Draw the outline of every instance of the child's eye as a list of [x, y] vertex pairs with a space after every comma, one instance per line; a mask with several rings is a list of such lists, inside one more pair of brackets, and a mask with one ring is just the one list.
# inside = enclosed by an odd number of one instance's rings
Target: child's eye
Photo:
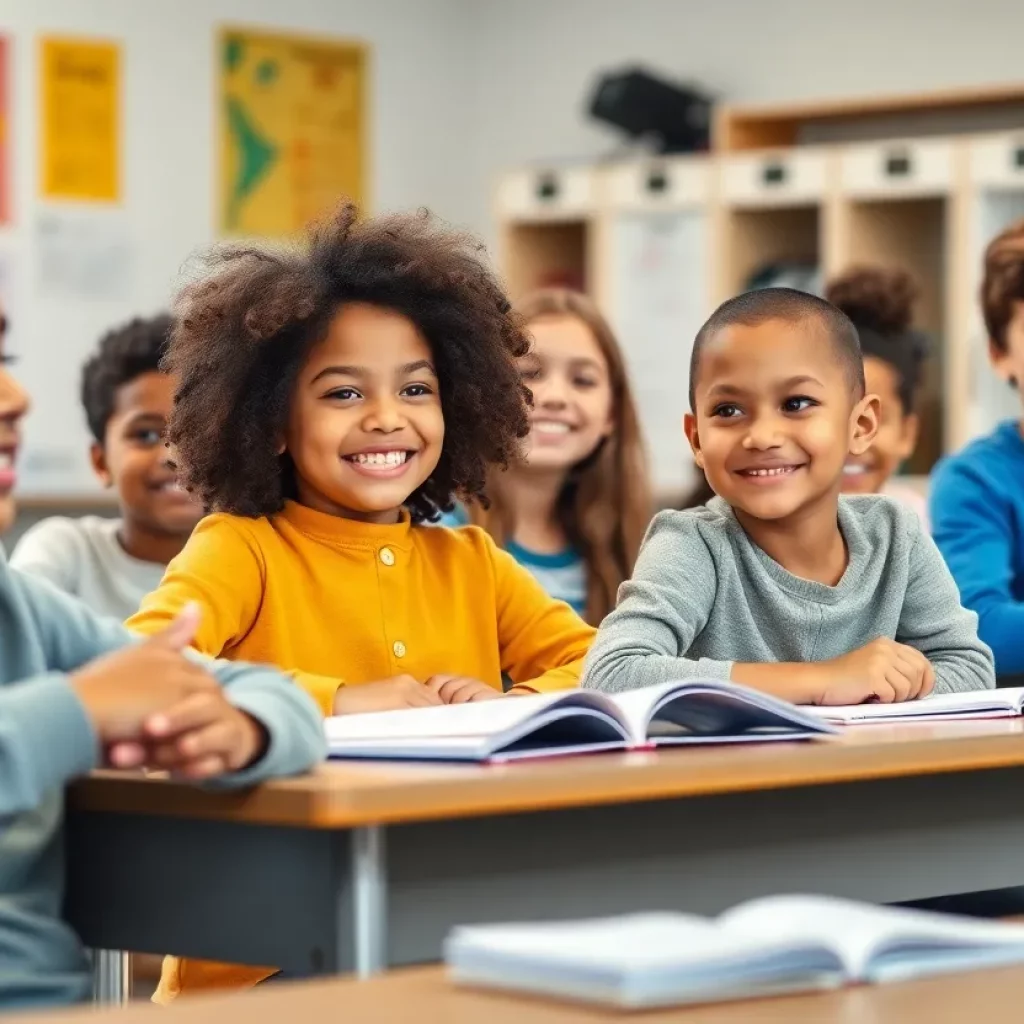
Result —
[[791, 413], [795, 413], [802, 412], [819, 404], [818, 402], [811, 398], [806, 396], [794, 396], [784, 400], [782, 407], [784, 412]]
[[350, 401], [361, 397], [360, 393], [355, 388], [349, 387], [340, 387], [329, 392], [325, 397], [343, 401]]
[[573, 382], [574, 386], [581, 389], [591, 389], [597, 387], [598, 383], [597, 379], [581, 376], [574, 378]]
[[538, 367], [520, 367], [520, 374], [523, 380], [535, 380], [540, 378], [541, 372]]
[[163, 432], [153, 428], [136, 431], [132, 438], [138, 443], [147, 446], [154, 446], [163, 442]]
[[711, 416], [725, 419], [738, 417], [741, 413], [741, 409], [737, 405], [729, 403], [722, 403], [714, 408]]
[[427, 385], [420, 383], [406, 385], [402, 390], [401, 394], [405, 397], [425, 397], [433, 394], [433, 390]]

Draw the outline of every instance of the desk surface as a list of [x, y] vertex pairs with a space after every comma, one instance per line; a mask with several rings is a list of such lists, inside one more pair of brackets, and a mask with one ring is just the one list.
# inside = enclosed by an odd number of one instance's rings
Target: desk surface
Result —
[[68, 799], [75, 810], [211, 819], [318, 829], [341, 829], [368, 825], [499, 814], [901, 777], [1024, 766], [1024, 719], [1016, 718], [905, 725], [872, 725], [851, 729], [839, 738], [824, 742], [768, 743], [556, 758], [503, 765], [452, 765], [381, 762], [328, 762], [307, 776], [273, 782], [243, 793], [210, 792], [168, 779], [100, 771], [72, 786]]
[[423, 1024], [585, 1024], [612, 1021], [646, 1024], [826, 1024], [961, 1024], [965, 1021], [1001, 1022], [1018, 1020], [1024, 996], [1024, 968], [1018, 966], [907, 983], [849, 988], [835, 992], [630, 1014], [538, 999], [457, 989], [447, 981], [441, 967], [401, 970], [363, 983], [352, 979], [272, 985], [246, 995], [208, 997], [183, 1001], [171, 1010], [146, 1006], [105, 1011], [74, 1010], [42, 1016], [9, 1018], [10, 1024], [147, 1024], [166, 1019], [177, 1024], [219, 1024], [242, 1019], [248, 1024], [276, 1024], [283, 1019], [312, 1024], [375, 1024], [379, 1022], [408, 1021]]

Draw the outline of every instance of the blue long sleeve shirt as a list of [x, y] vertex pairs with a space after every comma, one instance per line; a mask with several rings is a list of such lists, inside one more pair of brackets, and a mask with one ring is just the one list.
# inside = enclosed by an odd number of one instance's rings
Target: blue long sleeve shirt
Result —
[[1024, 673], [1024, 441], [1015, 420], [1001, 424], [992, 434], [971, 443], [961, 452], [943, 461], [935, 470], [931, 486], [930, 503], [933, 536], [959, 588], [963, 604], [979, 615], [979, 636], [993, 650], [998, 678]]
[[[99, 740], [68, 675], [91, 660], [138, 641], [115, 620], [100, 619], [86, 607], [45, 581], [12, 570], [0, 555], [0, 1012], [11, 1008], [66, 1004], [86, 1000], [90, 993], [90, 976], [84, 951], [76, 935], [61, 918], [64, 884], [63, 820], [65, 783], [96, 766], [100, 751]], [[268, 732], [269, 744], [264, 756], [253, 767], [217, 781], [238, 786], [307, 769], [325, 755], [322, 718], [314, 702], [302, 689], [274, 670], [226, 662], [210, 662], [211, 671], [225, 688], [231, 702], [257, 719]]]

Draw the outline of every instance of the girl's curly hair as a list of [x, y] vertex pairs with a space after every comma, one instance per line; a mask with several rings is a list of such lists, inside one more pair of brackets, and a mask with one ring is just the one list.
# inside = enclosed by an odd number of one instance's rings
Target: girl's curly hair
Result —
[[482, 244], [442, 225], [425, 211], [358, 220], [355, 206], [346, 202], [330, 217], [311, 229], [306, 246], [295, 249], [233, 244], [214, 249], [201, 261], [206, 272], [183, 288], [175, 302], [175, 323], [164, 366], [181, 377], [168, 434], [184, 483], [209, 509], [253, 517], [276, 513], [295, 492], [294, 468], [289, 454], [279, 455], [296, 377], [312, 346], [324, 337], [337, 310], [347, 302], [364, 302], [397, 312], [414, 323], [430, 344], [439, 379], [446, 434], [438, 466], [406, 502], [415, 523], [432, 519], [452, 508], [453, 498], [482, 499], [489, 466], [506, 464], [519, 454], [520, 440], [528, 434], [528, 395], [515, 362], [530, 346], [522, 325], [485, 261]]
[[898, 379], [898, 394], [904, 413], [913, 413], [928, 351], [927, 339], [923, 334], [912, 329], [914, 304], [919, 296], [919, 289], [913, 278], [905, 271], [872, 266], [854, 267], [827, 283], [824, 297], [849, 317], [857, 328], [863, 356], [876, 358], [890, 365], [896, 372]]

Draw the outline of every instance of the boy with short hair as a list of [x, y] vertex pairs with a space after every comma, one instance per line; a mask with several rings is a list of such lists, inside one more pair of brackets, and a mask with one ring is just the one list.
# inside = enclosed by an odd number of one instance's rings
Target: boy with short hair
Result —
[[687, 677], [730, 679], [798, 703], [851, 704], [867, 700], [904, 701], [929, 693], [993, 687], [992, 652], [977, 638], [975, 615], [961, 607], [954, 582], [915, 513], [891, 499], [876, 495], [839, 498], [845, 462], [866, 452], [878, 425], [879, 399], [865, 393], [863, 365], [856, 329], [847, 317], [824, 300], [787, 288], [746, 293], [723, 304], [700, 330], [693, 348], [686, 430], [697, 462], [718, 496], [701, 509], [662, 512], [652, 524], [631, 580], [621, 587], [618, 606], [605, 621], [587, 659], [582, 685], [608, 691], [627, 690]]
[[[934, 537], [957, 583], [964, 604], [979, 615], [979, 635], [992, 649], [1001, 686], [1024, 683], [1024, 435], [1024, 419], [1010, 419], [940, 464], [933, 475], [930, 503]], [[1017, 221], [994, 239], [986, 249], [981, 297], [991, 363], [997, 374], [1020, 395], [1024, 377], [1024, 220]]]
[[149, 318], [137, 318], [107, 333], [83, 369], [81, 396], [92, 438], [90, 458], [98, 478], [117, 493], [120, 517], [49, 517], [28, 531], [17, 546], [10, 563], [17, 568], [45, 578], [61, 589], [85, 601], [94, 611], [123, 621], [136, 612], [143, 597], [158, 587], [168, 562], [180, 552], [203, 512], [200, 506], [177, 482], [165, 442], [165, 428], [172, 409], [176, 378], [160, 369], [172, 322], [166, 313]]
[[[113, 620], [100, 618], [82, 604], [43, 581], [12, 570], [0, 556], [0, 1010], [81, 1002], [89, 998], [90, 974], [82, 945], [61, 917], [63, 890], [63, 788], [70, 779], [100, 765], [129, 768], [149, 764], [197, 780], [219, 777], [223, 784], [242, 785], [307, 769], [325, 755], [322, 720], [316, 705], [301, 689], [274, 670], [206, 660], [184, 654], [198, 625], [194, 609], [187, 610], [158, 636], [140, 642]], [[0, 448], [10, 461], [0, 480], [0, 533], [9, 528], [15, 516], [13, 494], [20, 422], [28, 407], [27, 396], [3, 367], [0, 348]]]

